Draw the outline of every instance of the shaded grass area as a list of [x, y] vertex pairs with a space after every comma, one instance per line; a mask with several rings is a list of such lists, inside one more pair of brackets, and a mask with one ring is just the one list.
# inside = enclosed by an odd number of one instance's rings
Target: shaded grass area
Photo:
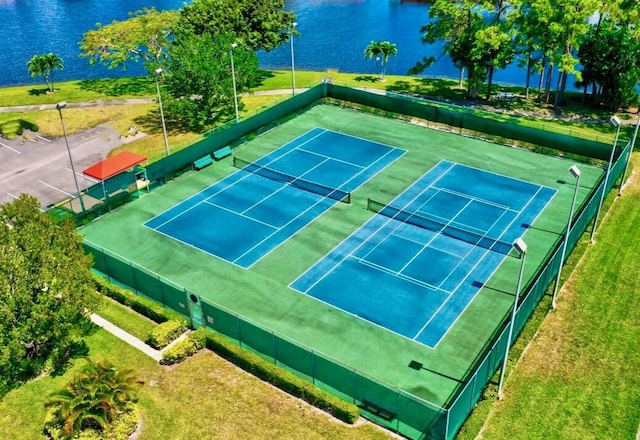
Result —
[[[557, 308], [545, 316], [550, 300], [546, 299], [537, 320], [543, 322], [534, 338], [524, 337], [509, 358], [519, 359], [505, 385], [505, 399], [476, 411], [467, 424], [469, 435], [463, 434], [460, 438], [473, 438], [486, 418], [479, 438], [492, 439], [529, 438], [534, 439], [570, 439], [635, 438], [640, 418], [640, 379], [637, 374], [640, 364], [637, 343], [640, 338], [640, 325], [635, 314], [640, 307], [640, 265], [636, 255], [640, 240], [637, 230], [640, 226], [640, 184], [636, 173], [620, 199], [610, 196], [615, 202], [596, 234], [596, 243], [588, 246], [588, 237], [581, 239], [580, 248], [586, 252], [578, 264], [579, 251], [569, 262], [576, 267], [559, 294]], [[640, 160], [636, 154], [633, 159], [636, 168]], [[538, 327], [533, 325], [528, 336]]]
[[[295, 439], [389, 439], [391, 435], [368, 423], [359, 423], [355, 426], [346, 425], [311, 407], [303, 402], [264, 383], [210, 352], [205, 351], [181, 364], [172, 368], [159, 366], [156, 362], [103, 330], [99, 330], [85, 339], [89, 347], [89, 356], [94, 360], [106, 358], [118, 367], [132, 368], [144, 379], [145, 384], [140, 393], [140, 405], [144, 420], [140, 440], [173, 439], [239, 438], [248, 439], [282, 438]], [[44, 405], [48, 395], [62, 387], [85, 362], [77, 358], [72, 368], [63, 375], [53, 377], [49, 376], [32, 381], [12, 391], [0, 400], [0, 438], [18, 440], [44, 439], [42, 428], [46, 411]]]
[[54, 82], [55, 93], [48, 93], [45, 84], [6, 87], [0, 88], [0, 106], [36, 105], [45, 104], [55, 104], [62, 101], [73, 102], [79, 102], [99, 100], [110, 100], [147, 97], [155, 95], [155, 83], [152, 78], [142, 77], [127, 77], [123, 78], [96, 79], [60, 82]]
[[143, 317], [134, 311], [105, 296], [100, 308], [96, 313], [110, 322], [116, 325], [130, 334], [145, 342], [151, 331], [157, 324], [150, 320]]

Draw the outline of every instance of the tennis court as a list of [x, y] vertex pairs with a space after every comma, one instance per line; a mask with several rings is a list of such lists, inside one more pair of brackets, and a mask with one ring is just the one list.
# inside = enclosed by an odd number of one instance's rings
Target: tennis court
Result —
[[245, 268], [250, 267], [286, 240], [339, 202], [350, 203], [350, 192], [355, 190], [401, 156], [404, 150], [316, 127], [273, 152], [252, 163], [234, 157], [234, 164], [241, 168], [235, 173], [148, 221], [145, 226], [181, 242]]
[[523, 235], [556, 193], [553, 189], [447, 161], [441, 161], [388, 205], [370, 200], [368, 208], [378, 213], [319, 262], [291, 284], [293, 288], [408, 338], [434, 348], [510, 252], [514, 241]]

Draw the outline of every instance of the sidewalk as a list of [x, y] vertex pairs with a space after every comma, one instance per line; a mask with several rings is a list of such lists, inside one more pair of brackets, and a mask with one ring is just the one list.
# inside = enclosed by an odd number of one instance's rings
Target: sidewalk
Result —
[[[136, 98], [116, 100], [101, 100], [82, 102], [69, 102], [66, 108], [79, 108], [103, 106], [132, 105], [153, 103], [157, 101], [155, 97], [153, 98]], [[25, 105], [0, 107], [0, 113], [5, 112], [23, 112], [32, 111], [55, 110], [57, 104], [36, 104], [34, 105]], [[257, 96], [280, 95], [285, 95], [292, 94], [292, 88], [287, 89], [267, 90], [260, 90], [241, 94], [241, 96]], [[308, 90], [307, 88], [295, 88], [296, 94], [302, 93]]]

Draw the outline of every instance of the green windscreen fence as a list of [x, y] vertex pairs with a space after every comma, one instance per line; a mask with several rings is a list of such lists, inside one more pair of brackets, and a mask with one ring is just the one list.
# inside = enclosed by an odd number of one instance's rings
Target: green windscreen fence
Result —
[[[507, 317], [472, 365], [463, 381], [444, 406], [439, 406], [314, 350], [209, 301], [201, 300], [202, 322], [209, 328], [225, 335], [240, 345], [259, 353], [264, 357], [344, 399], [361, 406], [363, 413], [375, 421], [411, 439], [452, 439], [475, 406], [485, 386], [500, 366], [505, 355], [509, 325]], [[483, 119], [462, 109], [403, 97], [382, 95], [329, 84], [322, 84], [249, 119], [206, 134], [203, 140], [147, 167], [149, 180], [162, 180], [167, 175], [188, 165], [204, 155], [235, 142], [240, 138], [272, 124], [326, 97], [343, 100], [392, 112], [421, 118], [481, 132], [494, 134], [606, 160], [611, 151], [611, 146], [594, 140], [572, 138], [568, 135], [546, 132], [501, 121]], [[156, 301], [191, 318], [186, 289], [124, 258], [85, 240], [84, 245], [87, 252], [94, 256], [94, 268], [115, 280]], [[523, 291], [514, 324], [514, 335], [518, 335], [550, 284], [554, 282], [563, 262], [561, 251], [563, 237], [559, 237], [555, 245]], [[630, 153], [629, 144], [622, 151], [618, 151], [605, 187], [604, 177], [583, 205], [576, 208], [567, 244], [567, 256], [598, 213], [603, 192], [608, 193], [623, 173]], [[364, 402], [373, 402], [385, 411], [378, 414], [368, 409]]]

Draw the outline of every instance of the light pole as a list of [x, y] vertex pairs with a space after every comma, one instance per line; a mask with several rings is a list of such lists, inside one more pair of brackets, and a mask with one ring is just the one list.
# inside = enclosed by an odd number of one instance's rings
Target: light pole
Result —
[[640, 110], [638, 110], [637, 115], [637, 120], [632, 140], [630, 151], [626, 161], [625, 166], [622, 177], [621, 184], [619, 188], [618, 196], [621, 196], [622, 191], [622, 187], [624, 183], [629, 164], [631, 160], [631, 156], [633, 152], [635, 145], [640, 124]]
[[85, 211], [85, 207], [79, 186], [72, 157], [64, 123], [61, 110], [67, 106], [67, 102], [63, 101], [56, 104], [56, 108], [59, 112], [61, 124], [66, 145], [67, 150], [69, 157], [73, 176], [76, 188], [82, 211], [83, 212]]
[[568, 221], [567, 228], [564, 239], [561, 258], [559, 265], [558, 272], [555, 284], [554, 289], [552, 300], [552, 308], [555, 309], [556, 305], [556, 299], [557, 293], [559, 286], [563, 264], [565, 259], [568, 240], [571, 230], [571, 224], [575, 205], [577, 197], [577, 193], [581, 174], [581, 172], [577, 166], [574, 165], [569, 168], [569, 171], [576, 180], [575, 184], [574, 193], [571, 205]]
[[517, 308], [519, 300], [520, 292], [522, 285], [522, 281], [525, 263], [525, 259], [527, 250], [527, 245], [521, 238], [517, 238], [513, 245], [514, 249], [518, 252], [521, 262], [517, 285], [515, 298], [512, 309], [509, 327], [508, 337], [505, 350], [504, 358], [501, 370], [499, 381], [498, 398], [501, 400], [503, 396], [502, 392], [502, 388], [508, 359], [508, 355], [514, 328]]
[[167, 156], [171, 155], [170, 154], [169, 144], [166, 127], [161, 97], [159, 85], [159, 77], [163, 72], [163, 68], [157, 68], [155, 71], [156, 82], [158, 98], [161, 116], [163, 131], [165, 144], [165, 148]]
[[290, 44], [291, 50], [291, 60], [292, 82], [292, 94], [294, 97], [296, 92], [295, 75], [295, 64], [294, 47], [293, 36], [294, 38], [293, 31], [297, 26], [297, 22], [293, 22], [292, 27], [289, 31]]
[[240, 123], [239, 122], [238, 103], [237, 94], [235, 74], [235, 71], [233, 55], [233, 49], [237, 48], [237, 43], [232, 43], [230, 47], [231, 65], [234, 96], [235, 112], [236, 119], [236, 123]]
[[610, 118], [610, 122], [617, 127], [616, 135], [614, 142], [612, 146], [611, 153], [605, 176], [604, 185], [600, 200], [594, 221], [590, 237], [590, 243], [594, 243], [594, 237], [600, 212], [604, 199], [608, 183], [609, 176], [612, 164], [613, 159], [617, 145], [617, 143], [621, 126], [621, 121], [615, 115]]

